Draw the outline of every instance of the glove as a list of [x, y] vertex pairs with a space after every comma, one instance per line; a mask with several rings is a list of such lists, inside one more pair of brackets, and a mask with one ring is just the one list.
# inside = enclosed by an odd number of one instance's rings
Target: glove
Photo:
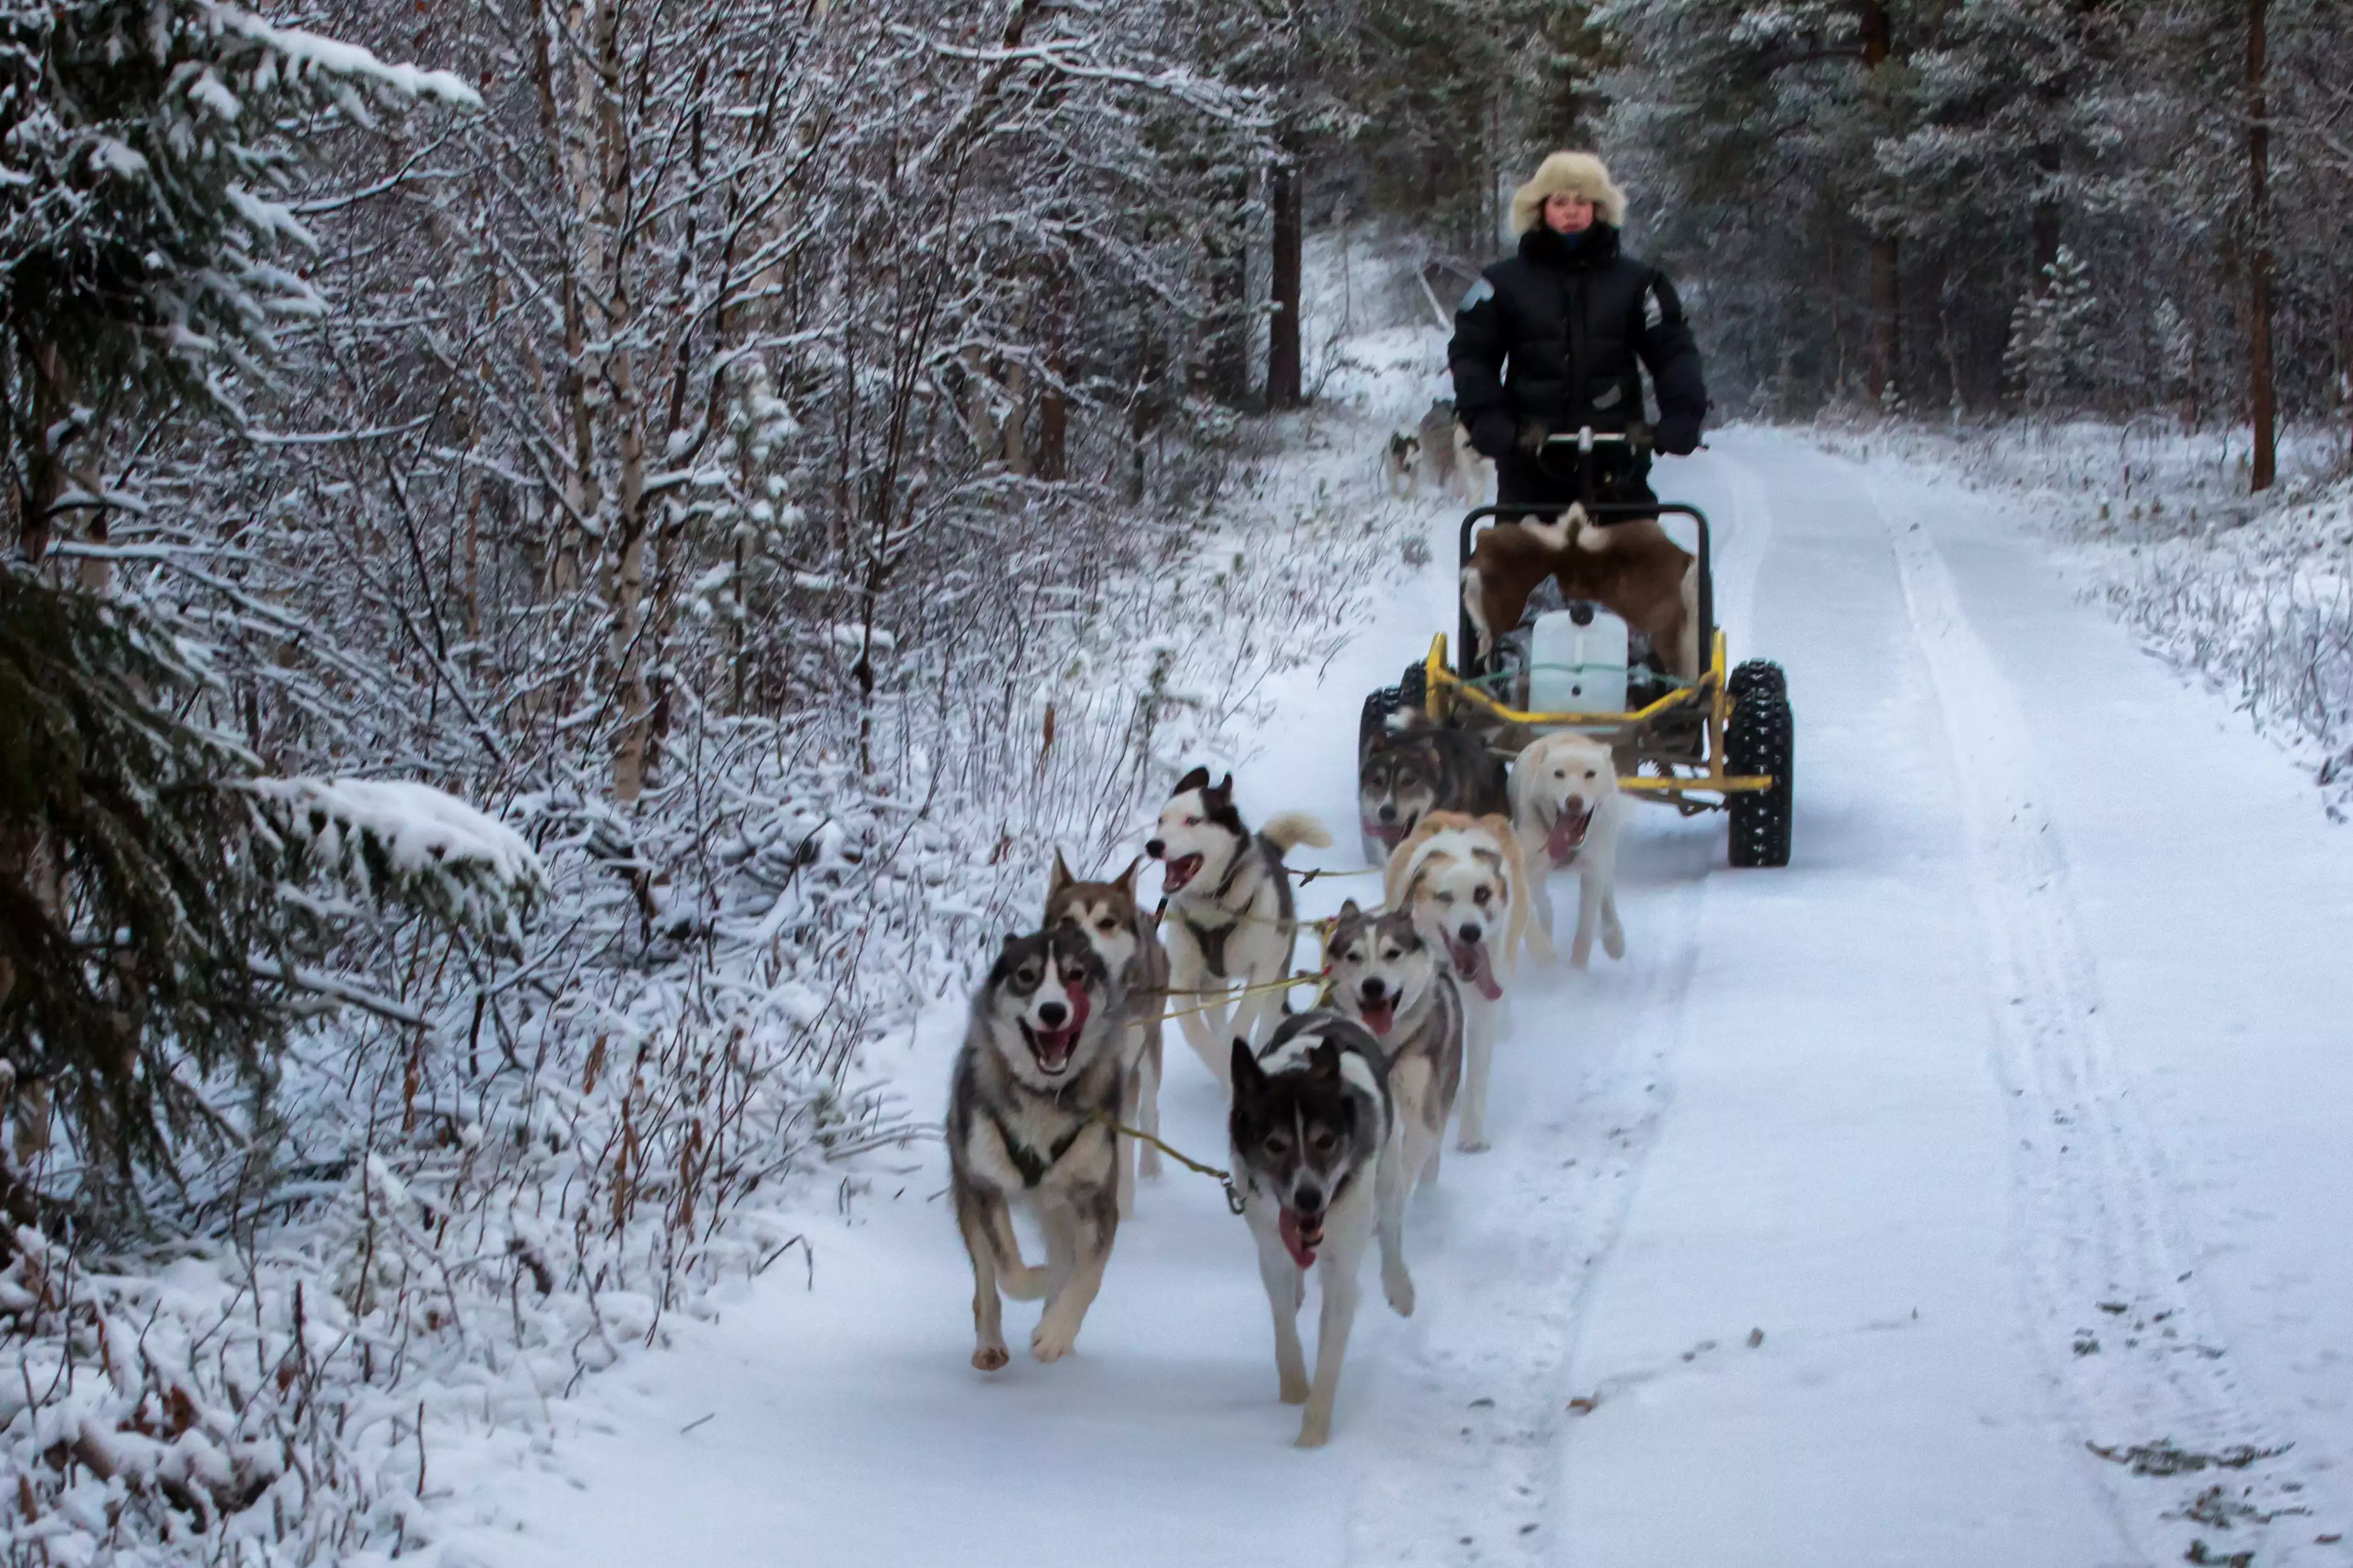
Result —
[[1550, 430], [1542, 419], [1530, 418], [1521, 421], [1516, 433], [1516, 444], [1519, 449], [1532, 458], [1541, 453]]
[[1690, 413], [1662, 413], [1654, 428], [1655, 447], [1661, 452], [1675, 456], [1688, 456], [1698, 448], [1701, 431], [1701, 419]]
[[1509, 414], [1500, 409], [1492, 409], [1478, 416], [1471, 425], [1470, 442], [1475, 451], [1491, 459], [1500, 459], [1512, 447], [1514, 433], [1513, 421]]

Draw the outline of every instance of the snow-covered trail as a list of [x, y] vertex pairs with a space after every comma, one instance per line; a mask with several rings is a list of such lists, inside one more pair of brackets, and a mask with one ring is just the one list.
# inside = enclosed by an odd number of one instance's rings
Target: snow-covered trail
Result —
[[[1249, 1241], [1211, 1183], [1176, 1170], [1144, 1194], [1071, 1362], [970, 1372], [969, 1275], [939, 1197], [944, 1162], [934, 1148], [813, 1226], [814, 1285], [794, 1254], [679, 1341], [592, 1384], [578, 1401], [596, 1426], [534, 1468], [480, 1471], [470, 1482], [501, 1523], [453, 1545], [514, 1568], [791, 1562], [1078, 1563], [2099, 1564], [2204, 1561], [2346, 1562], [2336, 1464], [2353, 1455], [2353, 1253], [2341, 1240], [2353, 1179], [2353, 839], [2325, 823], [2311, 786], [2210, 698], [2185, 689], [2055, 576], [2041, 544], [1984, 499], [1891, 467], [1864, 470], [1775, 433], [1734, 432], [1659, 478], [1717, 521], [1719, 606], [1735, 654], [1783, 661], [1799, 721], [1797, 858], [1786, 871], [1727, 871], [1720, 821], [1640, 812], [1621, 871], [1629, 959], [1528, 984], [1498, 1054], [1493, 1153], [1450, 1159], [1409, 1222], [1420, 1310], [1402, 1321], [1372, 1301], [1359, 1320], [1330, 1449], [1293, 1452]], [[1242, 778], [1246, 811], [1312, 807], [1349, 837], [1356, 705], [1451, 621], [1451, 521], [1433, 508], [1433, 560], [1326, 669], [1298, 674]], [[1221, 1103], [1172, 1030], [1166, 1132], [1180, 1148], [1222, 1158]], [[2188, 1456], [2295, 1446], [2244, 1468], [2141, 1477], [2085, 1449], [2169, 1443]], [[945, 1008], [904, 1069], [942, 1085], [959, 1016]], [[1371, 884], [1324, 881], [1303, 894], [1312, 914]]]

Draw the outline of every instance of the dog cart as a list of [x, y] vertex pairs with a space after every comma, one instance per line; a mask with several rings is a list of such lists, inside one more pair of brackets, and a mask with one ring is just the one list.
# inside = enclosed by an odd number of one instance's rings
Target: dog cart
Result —
[[[1366, 697], [1360, 726], [1360, 765], [1408, 714], [1474, 734], [1508, 762], [1541, 735], [1573, 729], [1606, 741], [1614, 751], [1622, 792], [1693, 815], [1722, 809], [1729, 819], [1729, 860], [1735, 867], [1781, 867], [1789, 860], [1795, 734], [1784, 673], [1776, 662], [1752, 658], [1727, 671], [1725, 636], [1714, 622], [1711, 528], [1700, 509], [1685, 503], [1598, 502], [1592, 471], [1596, 449], [1618, 444], [1646, 449], [1647, 431], [1623, 434], [1581, 431], [1546, 440], [1544, 459], [1578, 461], [1588, 517], [1600, 527], [1643, 518], [1686, 518], [1696, 530], [1695, 616], [1700, 668], [1694, 679], [1678, 679], [1664, 670], [1663, 649], [1643, 658], [1624, 621], [1600, 605], [1581, 602], [1530, 610], [1518, 627], [1497, 627], [1488, 657], [1480, 658], [1468, 604], [1460, 611], [1451, 658], [1447, 634], [1436, 634], [1425, 659], [1406, 668], [1398, 683]], [[1459, 535], [1459, 562], [1468, 571], [1482, 526], [1559, 515], [1563, 506], [1481, 506], [1463, 518]]]

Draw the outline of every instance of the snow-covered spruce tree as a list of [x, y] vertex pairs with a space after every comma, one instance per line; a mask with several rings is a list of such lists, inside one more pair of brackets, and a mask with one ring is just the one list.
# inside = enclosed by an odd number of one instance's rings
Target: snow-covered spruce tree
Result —
[[2039, 288], [2029, 290], [2017, 306], [2005, 364], [2006, 375], [2029, 412], [2040, 416], [2080, 410], [2090, 389], [2093, 359], [2097, 346], [2096, 300], [2085, 264], [2063, 243], [2044, 272]]
[[108, 436], [117, 428], [151, 441], [187, 410], [234, 413], [235, 381], [264, 373], [282, 320], [318, 313], [324, 302], [291, 266], [310, 239], [283, 197], [300, 164], [303, 127], [338, 117], [360, 121], [425, 98], [470, 105], [475, 95], [454, 77], [384, 65], [365, 52], [199, 0], [5, 0], [0, 6], [0, 426], [23, 563], [0, 576], [0, 1064], [19, 1130], [0, 1191], [16, 1218], [40, 1215], [26, 1173], [60, 1126], [74, 1146], [62, 1178], [85, 1217], [113, 1220], [132, 1212], [138, 1167], [169, 1168], [176, 1142], [228, 1126], [207, 1081], [223, 1073], [248, 1096], [267, 1089], [271, 1050], [287, 1025], [282, 985], [300, 977], [276, 887], [288, 847], [249, 784], [252, 758], [181, 716], [202, 675], [137, 609], [47, 583], [38, 570], [65, 516], [138, 504], [100, 481]]
[[310, 245], [309, 235], [282, 198], [300, 161], [299, 125], [323, 113], [362, 120], [423, 97], [471, 105], [476, 95], [454, 76], [383, 65], [365, 52], [199, 0], [0, 0], [0, 307], [6, 327], [5, 434], [17, 479], [18, 535], [26, 558], [39, 559], [63, 509], [102, 510], [98, 495], [72, 487], [71, 473], [96, 474], [109, 418], [158, 417], [189, 399], [226, 400], [225, 376], [268, 360], [279, 321], [320, 311], [324, 301], [286, 260]]
[[[28, 1163], [45, 1149], [52, 1110], [78, 1146], [83, 1214], [121, 1209], [136, 1164], [164, 1164], [174, 1142], [219, 1126], [202, 1083], [222, 1072], [252, 1094], [268, 1089], [270, 1054], [286, 1020], [277, 988], [255, 976], [249, 956], [283, 946], [270, 896], [271, 840], [255, 836], [248, 798], [227, 784], [245, 773], [245, 758], [177, 719], [170, 704], [195, 680], [162, 638], [100, 598], [49, 587], [18, 566], [0, 567], [0, 1071], [16, 1119], [16, 1157]], [[39, 1223], [57, 1213], [1, 1162], [0, 1194], [14, 1223]]]

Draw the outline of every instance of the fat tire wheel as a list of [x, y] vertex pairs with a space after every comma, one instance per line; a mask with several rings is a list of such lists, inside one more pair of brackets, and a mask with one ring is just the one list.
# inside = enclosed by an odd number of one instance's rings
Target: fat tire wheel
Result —
[[1788, 864], [1793, 815], [1794, 724], [1783, 669], [1769, 660], [1749, 660], [1736, 668], [1726, 688], [1734, 705], [1725, 738], [1726, 772], [1738, 775], [1770, 774], [1776, 782], [1768, 790], [1734, 795], [1729, 805], [1728, 863], [1740, 868], [1779, 868]]
[[1360, 715], [1359, 743], [1360, 765], [1386, 732], [1390, 717], [1398, 710], [1400, 701], [1398, 688], [1376, 689], [1366, 698]]
[[1399, 685], [1395, 689], [1398, 708], [1419, 713], [1427, 713], [1427, 670], [1421, 663], [1408, 665], [1402, 673]]

